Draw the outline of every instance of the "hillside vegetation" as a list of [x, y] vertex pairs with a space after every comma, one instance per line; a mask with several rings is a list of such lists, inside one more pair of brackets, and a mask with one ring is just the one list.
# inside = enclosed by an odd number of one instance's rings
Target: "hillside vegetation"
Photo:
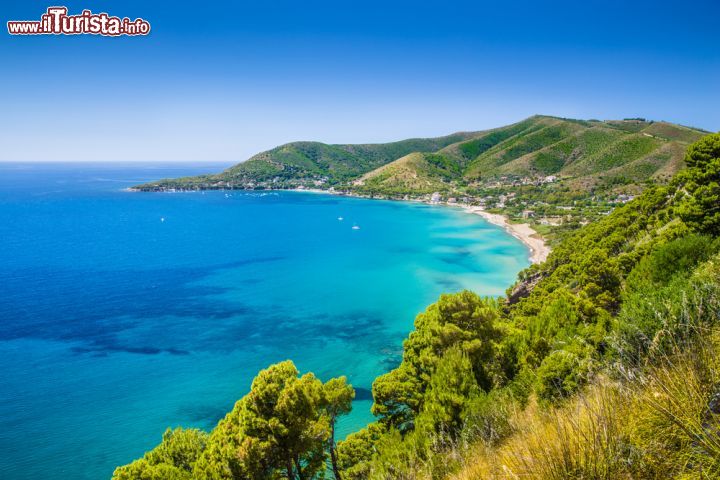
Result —
[[[414, 172], [407, 169], [398, 170], [395, 175], [387, 175], [388, 167], [383, 167], [366, 175], [360, 180], [366, 192], [393, 194], [402, 191], [408, 177], [432, 176], [446, 183], [442, 190], [455, 190], [504, 177], [540, 177], [552, 175], [572, 179], [571, 185], [584, 188], [603, 186], [603, 180], [609, 177], [621, 178], [623, 183], [642, 183], [649, 179], [667, 180], [682, 167], [682, 157], [687, 144], [700, 138], [704, 132], [663, 122], [629, 121], [582, 121], [541, 116], [536, 116], [513, 125], [478, 134], [473, 138], [450, 145], [436, 152], [434, 161], [418, 165]], [[440, 164], [444, 167], [440, 176], [433, 173], [433, 166]]]
[[365, 173], [413, 152], [432, 152], [475, 135], [461, 132], [443, 137], [410, 139], [391, 143], [379, 144], [331, 145], [318, 142], [295, 142], [286, 144], [258, 154], [218, 174], [162, 180], [137, 187], [142, 190], [163, 189], [172, 188], [195, 189], [236, 188], [242, 189], [267, 188], [291, 188], [299, 186], [334, 185], [354, 179]]
[[512, 221], [530, 222], [552, 245], [582, 225], [596, 220], [640, 193], [650, 184], [665, 184], [684, 166], [683, 157], [687, 146], [708, 132], [672, 124], [638, 119], [617, 121], [575, 120], [544, 116], [535, 116], [514, 124], [487, 131], [462, 133], [431, 139], [413, 139], [387, 144], [345, 145], [328, 145], [316, 142], [298, 142], [284, 145], [260, 154], [219, 174], [158, 181], [136, 187], [145, 191], [214, 189], [261, 189], [316, 188], [375, 198], [429, 200], [437, 191], [440, 200], [481, 206], [487, 210], [509, 216]]
[[412, 139], [384, 144], [332, 145], [317, 142], [293, 142], [261, 153], [218, 174], [163, 180], [139, 186], [143, 190], [178, 188], [189, 189], [234, 188], [288, 188], [300, 186], [331, 186], [369, 193], [421, 195], [434, 187], [445, 192], [505, 175], [525, 176], [556, 175], [571, 177], [585, 185], [598, 183], [598, 179], [609, 172], [628, 181], [642, 182], [658, 174], [667, 179], [682, 166], [682, 155], [687, 144], [700, 138], [705, 132], [664, 122], [628, 121], [582, 121], [543, 116], [535, 116], [518, 123], [488, 131], [457, 133], [440, 138]]
[[[546, 262], [523, 271], [507, 298], [482, 298], [468, 291], [444, 295], [416, 318], [415, 328], [404, 343], [401, 364], [375, 380], [372, 389], [376, 422], [336, 443], [334, 421], [350, 409], [354, 389], [341, 377], [323, 384], [311, 374], [300, 375], [290, 361], [277, 364], [260, 373], [247, 394], [210, 434], [194, 430], [168, 430], [159, 446], [140, 459], [115, 471], [114, 479], [382, 479], [498, 478], [577, 479], [702, 479], [720, 476], [720, 153], [720, 134], [708, 135], [688, 148], [682, 169], [665, 185], [650, 185], [640, 196], [561, 240]], [[627, 128], [641, 129], [640, 121]]]

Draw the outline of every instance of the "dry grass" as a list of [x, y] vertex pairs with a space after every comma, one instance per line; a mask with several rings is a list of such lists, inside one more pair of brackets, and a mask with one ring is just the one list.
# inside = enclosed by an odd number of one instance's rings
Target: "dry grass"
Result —
[[641, 374], [628, 374], [622, 382], [613, 382], [604, 378], [562, 407], [544, 410], [534, 403], [511, 419], [516, 432], [498, 447], [479, 446], [469, 453], [463, 469], [453, 478], [457, 480], [510, 479], [564, 480], [569, 479], [703, 479], [720, 478], [720, 414], [713, 412], [715, 395], [720, 410], [720, 366], [717, 341], [699, 340], [690, 348], [677, 346], [675, 354], [667, 357], [657, 366]]
[[529, 478], [533, 479], [604, 478], [618, 478], [619, 469], [615, 468], [613, 459], [621, 458], [621, 442], [622, 434], [619, 430], [619, 417], [626, 415], [627, 404], [621, 397], [621, 390], [609, 384], [589, 389], [563, 408], [546, 410], [533, 403], [513, 420], [516, 433], [496, 449], [482, 447], [474, 457], [476, 461], [463, 470], [457, 479], [504, 479]]

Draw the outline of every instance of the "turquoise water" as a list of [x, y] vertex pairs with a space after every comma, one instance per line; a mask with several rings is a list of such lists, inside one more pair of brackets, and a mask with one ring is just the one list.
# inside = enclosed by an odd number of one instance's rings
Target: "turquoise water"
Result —
[[322, 379], [345, 374], [358, 391], [352, 414], [342, 420], [340, 436], [371, 422], [370, 391], [373, 378], [398, 364], [402, 340], [412, 327], [413, 317], [442, 293], [468, 288], [485, 295], [500, 295], [528, 263], [526, 247], [502, 230], [457, 209], [291, 192], [131, 193], [122, 188], [146, 180], [218, 170], [220, 166], [174, 165], [38, 165], [0, 164], [0, 444], [0, 477], [4, 479], [107, 479], [115, 466], [132, 460], [157, 443], [166, 426], [211, 428], [248, 389], [254, 375], [269, 364], [291, 358], [301, 371], [313, 371]]

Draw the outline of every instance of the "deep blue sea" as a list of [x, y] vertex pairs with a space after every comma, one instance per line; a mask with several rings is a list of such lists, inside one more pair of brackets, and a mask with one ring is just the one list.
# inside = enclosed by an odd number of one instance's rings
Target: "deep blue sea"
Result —
[[501, 295], [528, 262], [528, 251], [518, 240], [478, 217], [453, 208], [292, 192], [132, 193], [124, 188], [147, 180], [221, 170], [220, 165], [104, 164], [0, 164], [0, 479], [108, 479], [116, 465], [127, 463], [158, 443], [166, 426], [211, 428], [247, 391], [255, 373], [273, 363], [291, 358], [302, 372], [311, 371], [323, 379], [345, 374], [358, 391], [353, 413], [341, 421], [340, 436], [369, 423], [372, 379], [399, 363], [402, 341], [412, 327], [414, 317], [442, 293], [468, 288], [484, 295]]

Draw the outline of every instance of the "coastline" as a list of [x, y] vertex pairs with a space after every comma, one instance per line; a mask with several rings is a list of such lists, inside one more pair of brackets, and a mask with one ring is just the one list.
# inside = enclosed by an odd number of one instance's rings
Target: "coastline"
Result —
[[463, 210], [469, 213], [478, 215], [482, 217], [490, 223], [504, 228], [507, 232], [525, 244], [530, 250], [530, 258], [531, 263], [536, 264], [544, 262], [547, 258], [551, 250], [546, 244], [544, 240], [530, 225], [522, 223], [514, 224], [509, 222], [508, 217], [500, 214], [491, 213], [477, 206], [463, 205]]
[[[453, 207], [459, 207], [465, 212], [481, 216], [489, 223], [503, 228], [510, 234], [522, 242], [530, 251], [529, 259], [532, 264], [538, 264], [544, 262], [547, 258], [551, 250], [541, 235], [536, 232], [530, 225], [522, 223], [510, 223], [507, 216], [488, 212], [481, 207], [459, 203], [449, 204], [444, 202], [440, 203], [435, 203], [417, 199], [413, 200], [392, 200], [395, 201], [406, 201], [416, 203], [424, 203], [429, 205], [433, 205]], [[344, 192], [342, 193], [317, 188], [294, 188], [283, 190], [304, 193], [347, 196], [357, 198], [374, 199], [371, 197]], [[124, 191], [134, 192], [141, 191], [133, 187], [127, 187]], [[183, 191], [199, 191], [197, 190], [180, 190]]]

